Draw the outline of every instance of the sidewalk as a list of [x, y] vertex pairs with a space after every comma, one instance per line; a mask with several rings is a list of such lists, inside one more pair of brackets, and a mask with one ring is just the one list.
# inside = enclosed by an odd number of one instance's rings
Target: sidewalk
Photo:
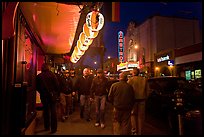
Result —
[[[104, 129], [101, 129], [99, 125], [99, 127], [95, 127], [94, 125], [95, 121], [94, 107], [94, 103], [92, 106], [92, 116], [91, 114], [92, 120], [89, 122], [88, 122], [84, 119], [80, 119], [79, 112], [79, 108], [77, 107], [74, 113], [70, 115], [66, 121], [64, 122], [58, 121], [58, 128], [57, 132], [52, 135], [113, 135], [112, 130], [112, 105], [109, 103], [107, 103], [106, 109], [106, 113], [105, 118], [106, 120]], [[144, 124], [143, 133], [141, 134], [146, 135], [168, 135], [168, 133], [167, 132], [163, 130], [163, 131], [147, 123]], [[39, 119], [37, 127], [36, 125], [35, 135], [51, 135], [50, 131], [44, 131], [43, 122], [43, 120], [40, 113], [39, 114]]]

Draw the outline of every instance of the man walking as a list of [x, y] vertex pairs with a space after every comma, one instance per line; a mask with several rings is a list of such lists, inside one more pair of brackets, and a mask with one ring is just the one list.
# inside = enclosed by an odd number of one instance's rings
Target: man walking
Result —
[[58, 92], [59, 86], [59, 84], [56, 75], [52, 72], [50, 71], [50, 67], [48, 64], [44, 63], [45, 64], [42, 64], [41, 70], [42, 72], [36, 76], [36, 89], [40, 94], [40, 98], [42, 102], [43, 106], [43, 110], [44, 126], [45, 130], [49, 130], [51, 125], [51, 132], [54, 133], [57, 131], [57, 120], [56, 103], [57, 103], [56, 100], [59, 95], [59, 90]]
[[131, 135], [131, 118], [130, 120], [131, 115], [131, 111], [133, 107], [134, 103], [134, 92], [132, 86], [127, 83], [127, 75], [125, 72], [121, 72], [119, 76], [119, 82], [112, 84], [108, 97], [109, 101], [113, 104], [113, 129], [114, 135]]
[[146, 87], [147, 78], [140, 76], [139, 75], [139, 69], [135, 68], [132, 71], [132, 76], [128, 81], [129, 84], [132, 85], [133, 89], [134, 89], [135, 97], [136, 101], [134, 107], [132, 111], [131, 120], [132, 126], [132, 130], [133, 134], [141, 135], [142, 131], [142, 127], [144, 122], [145, 116], [145, 101], [147, 96]]
[[96, 120], [95, 126], [98, 127], [100, 124], [101, 128], [104, 128], [105, 126], [105, 118], [104, 120], [105, 114], [105, 108], [107, 96], [107, 84], [108, 80], [104, 75], [104, 73], [102, 69], [98, 69], [97, 71], [97, 75], [93, 80], [91, 88], [91, 101], [94, 97], [95, 103]]
[[85, 68], [83, 71], [83, 76], [79, 77], [76, 82], [76, 90], [79, 92], [80, 96], [80, 118], [84, 118], [84, 116], [87, 122], [91, 121], [90, 112], [91, 114], [91, 108], [92, 100], [90, 100], [90, 90], [93, 78], [90, 74], [90, 70], [89, 68]]

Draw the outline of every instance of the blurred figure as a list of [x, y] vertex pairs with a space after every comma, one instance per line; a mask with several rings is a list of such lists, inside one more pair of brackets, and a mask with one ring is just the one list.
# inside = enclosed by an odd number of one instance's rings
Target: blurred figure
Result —
[[64, 94], [66, 90], [66, 83], [63, 72], [59, 69], [57, 73], [56, 74], [58, 81], [60, 86], [59, 87], [60, 96], [59, 97], [59, 102], [57, 104], [57, 110], [58, 114], [57, 112], [59, 119], [63, 122], [64, 122], [66, 118], [69, 118], [65, 116], [65, 107], [66, 103]]
[[89, 68], [85, 68], [83, 71], [83, 76], [79, 77], [76, 82], [76, 88], [80, 95], [80, 118], [84, 118], [84, 116], [87, 122], [91, 121], [91, 116], [90, 118], [91, 112], [91, 108], [92, 100], [90, 100], [90, 90], [93, 78], [90, 74], [90, 70]]
[[72, 114], [72, 98], [73, 86], [72, 81], [70, 77], [70, 73], [69, 70], [65, 70], [64, 73], [65, 84], [66, 88], [62, 94], [64, 96], [65, 100], [64, 111], [64, 115], [66, 119], [68, 116], [68, 115]]
[[44, 126], [45, 130], [49, 130], [51, 125], [51, 132], [54, 133], [57, 131], [57, 118], [56, 105], [57, 101], [56, 100], [59, 95], [59, 84], [56, 75], [52, 72], [50, 71], [50, 67], [48, 64], [44, 63], [45, 64], [42, 64], [41, 70], [42, 72], [36, 76], [36, 89], [40, 94], [40, 98], [43, 105], [43, 110]]
[[98, 69], [97, 71], [97, 75], [98, 76], [94, 77], [91, 88], [91, 98], [90, 98], [92, 101], [94, 97], [95, 103], [96, 120], [95, 126], [98, 127], [100, 124], [101, 128], [104, 128], [105, 126], [105, 118], [104, 120], [105, 114], [105, 108], [107, 96], [107, 86], [108, 80], [104, 75], [104, 73], [102, 69]]
[[135, 95], [135, 99], [136, 101], [134, 107], [132, 111], [131, 119], [132, 127], [132, 133], [134, 134], [141, 135], [142, 131], [142, 127], [145, 119], [145, 103], [147, 96], [146, 90], [147, 78], [140, 76], [139, 75], [140, 72], [138, 68], [134, 68], [131, 73], [132, 73], [132, 77], [130, 79], [129, 77], [128, 83], [133, 87]]
[[76, 89], [76, 85], [77, 77], [75, 73], [75, 71], [76, 70], [72, 69], [70, 71], [70, 78], [72, 82], [73, 87], [72, 91], [73, 89], [72, 94], [72, 110], [74, 113], [75, 109], [75, 108], [78, 102], [78, 92], [74, 89]]
[[110, 89], [110, 91], [108, 97], [109, 101], [113, 104], [113, 129], [114, 135], [131, 135], [131, 111], [133, 108], [134, 103], [135, 101], [134, 96], [134, 92], [132, 86], [127, 83], [128, 77], [127, 79], [127, 74], [124, 72], [123, 72], [119, 74], [119, 82], [113, 83]]

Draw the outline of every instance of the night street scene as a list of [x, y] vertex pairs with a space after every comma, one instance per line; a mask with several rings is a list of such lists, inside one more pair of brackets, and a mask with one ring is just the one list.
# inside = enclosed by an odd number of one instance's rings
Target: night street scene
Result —
[[63, 2], [1, 2], [2, 6], [2, 97], [1, 135], [185, 135], [202, 135], [202, 43], [202, 1], [182, 2], [78, 2], [65, 1]]

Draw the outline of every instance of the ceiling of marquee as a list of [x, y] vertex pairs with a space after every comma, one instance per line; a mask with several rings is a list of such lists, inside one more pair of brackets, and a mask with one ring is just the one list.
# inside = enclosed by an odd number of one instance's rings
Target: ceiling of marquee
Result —
[[70, 52], [74, 39], [78, 24], [80, 17], [80, 11], [83, 7], [84, 6], [75, 4], [71, 3], [67, 4], [69, 3], [46, 2], [20, 2], [19, 4], [20, 8], [28, 23], [30, 27], [38, 41], [40, 45], [46, 54], [65, 54], [69, 52]]

